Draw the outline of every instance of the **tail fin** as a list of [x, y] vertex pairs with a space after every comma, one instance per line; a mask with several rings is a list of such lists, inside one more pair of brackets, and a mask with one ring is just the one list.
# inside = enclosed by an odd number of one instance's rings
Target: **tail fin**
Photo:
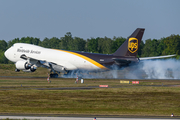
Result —
[[127, 39], [118, 49], [113, 55], [116, 56], [132, 56], [136, 57], [139, 46], [141, 42], [142, 37], [145, 29], [143, 28], [137, 28], [131, 35], [131, 36], [127, 38]]

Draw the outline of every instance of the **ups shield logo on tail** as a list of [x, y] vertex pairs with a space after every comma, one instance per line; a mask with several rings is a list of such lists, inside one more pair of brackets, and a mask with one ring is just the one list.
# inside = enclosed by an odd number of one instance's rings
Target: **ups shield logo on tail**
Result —
[[135, 38], [131, 37], [133, 38], [129, 38], [128, 45], [128, 49], [131, 53], [135, 53], [138, 49], [138, 40], [139, 39]]

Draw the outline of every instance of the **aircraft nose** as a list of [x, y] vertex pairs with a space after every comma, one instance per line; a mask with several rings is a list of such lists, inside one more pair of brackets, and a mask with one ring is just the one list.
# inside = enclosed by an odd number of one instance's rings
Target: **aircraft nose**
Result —
[[11, 47], [5, 51], [4, 54], [7, 59], [13, 62], [16, 62], [14, 56], [13, 57], [14, 53], [14, 49]]
[[4, 54], [7, 59], [9, 59], [9, 50], [10, 49], [6, 50]]

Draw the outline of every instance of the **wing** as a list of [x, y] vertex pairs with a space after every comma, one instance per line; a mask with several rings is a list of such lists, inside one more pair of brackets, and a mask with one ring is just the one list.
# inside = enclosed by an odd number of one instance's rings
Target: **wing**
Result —
[[176, 56], [176, 54], [172, 55], [161, 56], [149, 57], [144, 57], [138, 59], [140, 60], [148, 60], [153, 59], [166, 58]]
[[38, 60], [34, 58], [29, 57], [23, 54], [24, 55], [22, 55], [19, 57], [27, 61], [29, 65], [36, 65], [38, 67], [44, 67], [50, 69], [54, 72], [64, 72], [62, 73], [67, 72], [65, 68], [65, 67], [62, 66], [55, 63], [44, 60]]

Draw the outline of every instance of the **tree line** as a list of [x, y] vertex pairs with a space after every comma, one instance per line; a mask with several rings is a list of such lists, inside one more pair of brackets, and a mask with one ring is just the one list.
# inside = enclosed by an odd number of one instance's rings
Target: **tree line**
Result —
[[[12, 46], [15, 43], [27, 43], [36, 45], [48, 48], [61, 49], [65, 50], [80, 51], [96, 53], [109, 54], [111, 54], [115, 52], [124, 42], [127, 38], [119, 37], [113, 37], [112, 39], [107, 37], [102, 38], [98, 37], [96, 38], [92, 38], [85, 40], [83, 38], [77, 37], [72, 37], [72, 36], [71, 32], [67, 32], [64, 36], [64, 37], [59, 38], [55, 37], [49, 38], [45, 38], [42, 42], [39, 38], [27, 37], [22, 37], [21, 39], [17, 38], [7, 42], [4, 40], [0, 40], [0, 63], [4, 63], [5, 64], [10, 63], [12, 62], [8, 61], [4, 55], [5, 50]], [[174, 35], [174, 34], [165, 38], [157, 39], [149, 39], [145, 40], [145, 44], [142, 40], [139, 48], [138, 53], [138, 57], [147, 57], [165, 55], [175, 54], [180, 55], [180, 36], [178, 35]]]

